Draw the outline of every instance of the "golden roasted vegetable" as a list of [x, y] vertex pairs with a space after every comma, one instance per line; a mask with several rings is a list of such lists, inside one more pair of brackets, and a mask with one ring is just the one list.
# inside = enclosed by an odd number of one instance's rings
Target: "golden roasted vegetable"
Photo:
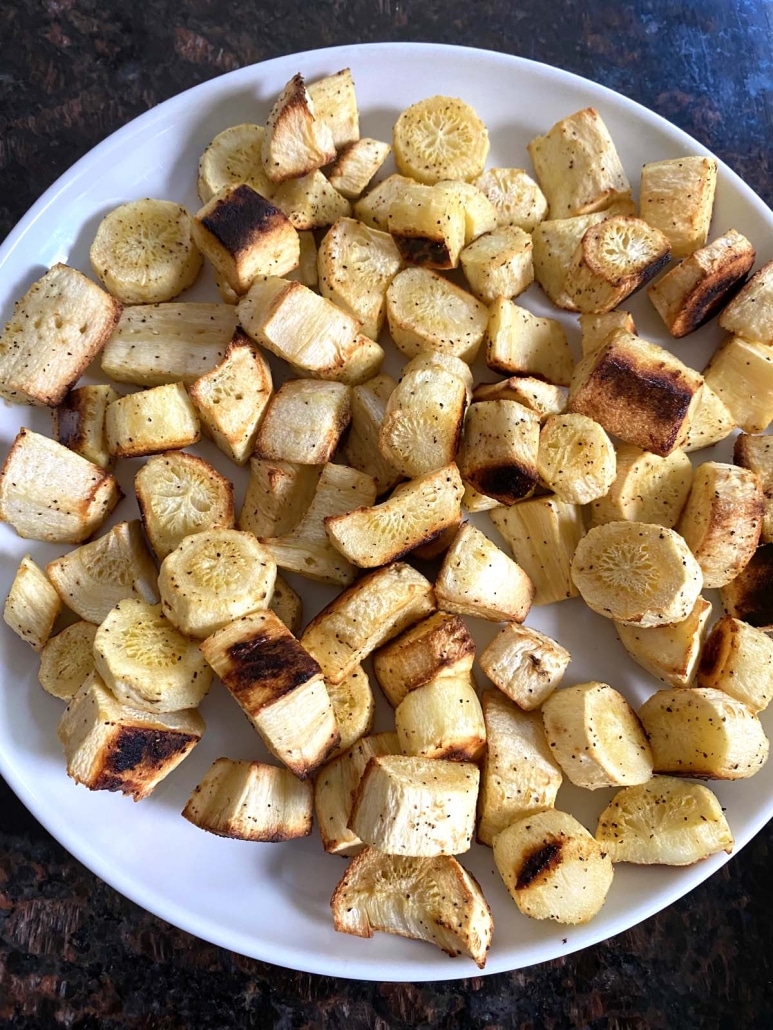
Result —
[[468, 408], [461, 445], [457, 461], [463, 479], [478, 491], [507, 505], [511, 505], [531, 494], [538, 483], [537, 458], [540, 426], [539, 417], [535, 412], [516, 401], [508, 400], [476, 401]]
[[403, 754], [427, 758], [476, 763], [481, 756], [486, 743], [486, 733], [482, 709], [471, 674], [467, 673], [454, 675], [444, 674], [408, 692], [395, 710], [395, 728]]
[[538, 708], [560, 684], [571, 657], [569, 652], [556, 641], [538, 630], [511, 622], [504, 626], [480, 654], [480, 666], [484, 673], [502, 692], [522, 709], [531, 710]]
[[658, 524], [671, 528], [676, 524], [689, 494], [693, 475], [692, 465], [684, 450], [678, 449], [663, 457], [635, 445], [621, 442], [616, 446], [616, 475], [606, 494], [592, 502], [591, 519], [593, 526], [621, 519]]
[[85, 385], [69, 391], [64, 400], [53, 412], [53, 433], [56, 441], [103, 468], [109, 468], [112, 460], [108, 447], [105, 422], [107, 405], [120, 396], [110, 385]]
[[642, 167], [640, 189], [640, 210], [642, 218], [665, 234], [671, 245], [672, 258], [684, 259], [706, 243], [710, 224], [716, 187], [718, 166], [715, 158], [695, 155], [645, 163]]
[[47, 575], [29, 555], [25, 555], [19, 565], [4, 603], [3, 618], [6, 624], [35, 651], [42, 651], [50, 638], [54, 624], [62, 608], [62, 599]]
[[489, 368], [504, 375], [519, 376], [532, 375], [551, 384], [566, 386], [570, 385], [574, 362], [566, 334], [560, 322], [550, 318], [539, 317], [505, 297], [496, 297], [491, 301], [486, 343], [486, 363]]
[[718, 320], [720, 326], [730, 333], [748, 340], [769, 344], [773, 344], [773, 261], [769, 261], [757, 271], [725, 308], [721, 313]]
[[336, 149], [332, 131], [326, 121], [315, 117], [315, 106], [301, 74], [296, 74], [281, 91], [270, 112], [261, 145], [261, 156], [265, 173], [271, 182], [278, 183], [305, 175], [333, 160]]
[[483, 171], [489, 148], [489, 140], [486, 127], [471, 106], [460, 99], [446, 96], [434, 96], [422, 100], [403, 110], [393, 126], [393, 154], [399, 172], [423, 183], [432, 184], [444, 179], [475, 180]]
[[704, 597], [699, 597], [688, 616], [680, 622], [668, 625], [648, 627], [632, 626], [616, 623], [615, 627], [620, 641], [632, 659], [643, 668], [657, 678], [673, 687], [690, 687], [693, 683], [713, 606]]
[[302, 465], [323, 465], [331, 460], [351, 419], [350, 388], [343, 383], [320, 381], [309, 379], [291, 379], [282, 384], [269, 401], [256, 436], [254, 452], [255, 457], [264, 460], [289, 462]]
[[78, 690], [89, 674], [95, 671], [93, 647], [97, 626], [82, 619], [67, 626], [49, 638], [41, 650], [38, 678], [41, 685], [49, 694], [68, 701]]
[[138, 457], [182, 448], [197, 443], [201, 436], [201, 425], [197, 414], [183, 383], [177, 382], [144, 390], [121, 397], [108, 405], [106, 413], [106, 431], [109, 453], [118, 458]]
[[542, 424], [537, 455], [537, 468], [541, 480], [561, 500], [576, 504], [587, 504], [606, 495], [615, 478], [616, 470], [616, 455], [611, 441], [600, 424], [587, 416], [575, 413], [565, 413], [560, 415], [549, 415]]
[[756, 713], [765, 709], [773, 698], [773, 642], [766, 633], [731, 615], [724, 615], [713, 625], [701, 652], [697, 672], [697, 686], [719, 689], [745, 704], [752, 711]]

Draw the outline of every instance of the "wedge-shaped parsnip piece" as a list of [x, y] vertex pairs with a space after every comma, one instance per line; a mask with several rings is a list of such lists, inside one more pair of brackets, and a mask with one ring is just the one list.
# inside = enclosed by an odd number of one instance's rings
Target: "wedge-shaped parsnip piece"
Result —
[[562, 779], [561, 769], [551, 752], [545, 733], [541, 716], [538, 712], [523, 712], [497, 690], [486, 690], [482, 695], [487, 744], [482, 773], [478, 812], [477, 840], [490, 847], [499, 833], [521, 816], [553, 808]]
[[514, 375], [509, 378], [496, 383], [481, 383], [474, 389], [473, 400], [478, 401], [503, 399], [517, 401], [532, 410], [542, 419], [552, 414], [561, 414], [565, 409], [568, 392], [567, 388], [549, 383], [530, 375]]
[[532, 138], [527, 147], [536, 171], [539, 183], [548, 201], [551, 218], [565, 218], [606, 208], [613, 202], [630, 197], [631, 189], [613, 141], [601, 116], [595, 108], [588, 107], [560, 120], [546, 134]]
[[194, 302], [172, 302], [160, 304], [125, 306], [114, 332], [107, 341], [101, 356], [102, 371], [115, 381], [144, 386], [154, 386], [180, 382], [191, 384], [202, 374], [211, 370], [221, 361], [236, 329], [236, 314], [232, 305]]
[[720, 597], [724, 608], [727, 613], [765, 631], [773, 631], [773, 544], [765, 544], [758, 547], [751, 559], [735, 579], [720, 589]]
[[690, 493], [676, 527], [694, 554], [703, 572], [704, 585], [708, 588], [722, 587], [734, 579], [751, 558], [759, 542], [764, 510], [764, 498], [759, 480], [754, 472], [735, 465], [707, 460], [696, 467]]
[[612, 882], [614, 873], [610, 855], [570, 813], [552, 809], [522, 817], [502, 831], [494, 841], [494, 857], [497, 868], [509, 892], [522, 913], [536, 919], [550, 919], [562, 924], [575, 925], [587, 923], [596, 915], [603, 905]]
[[409, 692], [395, 710], [395, 727], [403, 754], [429, 758], [468, 762], [475, 762], [480, 758], [486, 743], [486, 732], [481, 705], [470, 673], [452, 676], [447, 673]]
[[238, 520], [238, 528], [252, 533], [260, 539], [288, 534], [296, 527], [311, 504], [320, 476], [320, 469], [315, 466], [302, 466], [287, 462], [273, 462], [251, 457], [250, 462], [250, 472], [243, 503]]
[[541, 427], [537, 457], [537, 466], [540, 478], [561, 500], [577, 504], [587, 504], [605, 495], [614, 480], [616, 472], [616, 455], [611, 441], [600, 424], [587, 416], [575, 413], [547, 416]]
[[285, 534], [260, 538], [280, 568], [296, 573], [313, 580], [344, 586], [352, 583], [356, 575], [356, 568], [331, 541], [326, 530], [326, 520], [362, 506], [372, 505], [375, 500], [376, 485], [372, 477], [343, 465], [327, 464], [322, 468], [313, 497], [301, 520]]
[[351, 142], [340, 149], [335, 160], [326, 172], [330, 183], [340, 194], [350, 201], [354, 201], [359, 198], [391, 153], [391, 144], [371, 138], [365, 137]]
[[201, 430], [199, 418], [183, 384], [178, 382], [143, 390], [122, 397], [108, 405], [106, 413], [106, 431], [110, 455], [121, 458], [136, 457], [182, 448], [197, 443], [201, 435]]
[[648, 287], [648, 297], [673, 337], [680, 338], [692, 332], [718, 312], [728, 297], [733, 295], [745, 279], [754, 262], [756, 251], [748, 239], [735, 230], [731, 230], [698, 249]]
[[557, 217], [539, 223], [532, 232], [532, 256], [535, 278], [548, 298], [559, 308], [571, 311], [578, 310], [568, 290], [567, 279], [569, 265], [586, 230], [591, 226], [599, 223], [610, 215], [606, 211], [572, 217]]
[[480, 665], [487, 677], [509, 698], [525, 711], [538, 708], [560, 683], [571, 658], [570, 653], [555, 640], [543, 633], [530, 627], [509, 623], [501, 629], [480, 655]]
[[269, 607], [280, 619], [294, 635], [298, 635], [303, 623], [303, 599], [281, 575], [277, 574]]
[[655, 772], [671, 774], [731, 780], [747, 778], [755, 774], [768, 760], [769, 742], [758, 716], [742, 702], [715, 688], [695, 687], [688, 690], [670, 689], [656, 691], [640, 708], [639, 715], [652, 749]]
[[503, 296], [493, 298], [490, 306], [485, 359], [489, 368], [505, 375], [517, 376], [532, 375], [558, 386], [569, 386], [575, 363], [563, 328], [557, 320], [537, 316]]
[[688, 617], [703, 587], [703, 575], [699, 564], [683, 538], [674, 530], [654, 524], [630, 521], [614, 521], [590, 529], [577, 544], [571, 567], [572, 578], [586, 603], [594, 611], [623, 624], [647, 627], [677, 623]]
[[734, 839], [718, 799], [706, 786], [668, 776], [655, 776], [646, 784], [626, 787], [619, 791], [600, 815], [595, 836], [614, 862], [681, 866], [690, 865], [720, 851], [732, 853]]
[[460, 198], [464, 209], [465, 223], [464, 244], [468, 244], [484, 233], [492, 231], [498, 226], [496, 209], [487, 196], [474, 184], [458, 179], [445, 179], [438, 182], [436, 186]]
[[49, 638], [40, 653], [40, 665], [38, 671], [38, 678], [42, 687], [53, 696], [68, 700], [75, 694], [88, 675], [95, 671], [93, 644], [97, 629], [97, 625], [81, 620], [67, 626], [58, 633]]
[[314, 780], [314, 805], [323, 846], [326, 852], [346, 856], [358, 854], [366, 846], [348, 827], [352, 805], [361, 777], [370, 759], [376, 756], [399, 753], [399, 743], [395, 732], [385, 732], [364, 737], [328, 762], [319, 771]]
[[94, 643], [95, 669], [120, 702], [155, 713], [173, 712], [196, 707], [207, 692], [212, 680], [211, 671], [198, 649], [197, 642], [181, 634], [163, 615], [160, 604], [153, 605], [135, 598], [127, 598], [118, 603], [99, 626]]
[[411, 185], [416, 181], [409, 177], [398, 174], [392, 174], [378, 183], [366, 194], [355, 202], [353, 206], [354, 217], [359, 221], [370, 227], [388, 233], [388, 214], [392, 203], [406, 187]]
[[735, 464], [756, 474], [763, 492], [764, 508], [760, 542], [765, 543], [773, 542], [773, 436], [761, 435], [753, 435], [742, 433], [736, 437], [733, 450], [733, 460]]
[[695, 155], [646, 163], [642, 167], [640, 189], [640, 210], [642, 218], [665, 234], [671, 245], [672, 257], [678, 259], [685, 258], [706, 243], [713, 207], [717, 177], [717, 162], [715, 158]]
[[354, 799], [349, 825], [362, 841], [388, 854], [417, 856], [457, 855], [469, 850], [475, 827], [475, 813], [480, 776], [479, 769], [473, 763], [400, 755], [373, 757], [365, 769]]
[[519, 295], [527, 289], [534, 279], [531, 235], [516, 226], [502, 226], [478, 237], [463, 249], [459, 259], [466, 278], [474, 295], [488, 305], [498, 297], [511, 298]]
[[712, 446], [727, 438], [737, 425], [736, 421], [726, 404], [705, 381], [697, 405], [693, 412], [687, 433], [681, 446], [686, 453]]
[[396, 487], [388, 498], [376, 505], [356, 508], [339, 515], [325, 517], [325, 528], [330, 540], [346, 559], [361, 568], [374, 568], [395, 561], [421, 545], [433, 540], [460, 520], [463, 486], [456, 464], [451, 464], [412, 479]]
[[309, 232], [329, 226], [341, 218], [351, 216], [351, 203], [335, 189], [321, 171], [317, 170], [301, 177], [288, 180], [277, 187], [273, 197], [273, 202], [285, 215], [298, 232]]
[[393, 152], [398, 171], [423, 183], [431, 184], [448, 178], [472, 181], [483, 172], [489, 149], [488, 131], [472, 107], [460, 99], [446, 96], [434, 96], [423, 99], [403, 110], [393, 127]]
[[185, 758], [200, 740], [206, 726], [197, 711], [188, 710], [154, 714], [117, 700], [96, 673], [91, 674], [71, 699], [57, 726], [57, 734], [64, 748], [68, 775], [91, 790], [119, 791], [137, 801], [142, 800]]
[[571, 576], [571, 562], [577, 546], [584, 533], [584, 527], [581, 507], [549, 496], [521, 502], [516, 505], [495, 509], [491, 514], [492, 522], [508, 543], [516, 561], [525, 571], [535, 588], [533, 605], [544, 605], [576, 596], [579, 592]]
[[690, 687], [694, 681], [703, 644], [712, 612], [712, 606], [705, 598], [699, 597], [689, 615], [681, 621], [671, 625], [648, 627], [632, 626], [616, 623], [618, 637], [628, 653], [634, 661], [658, 679], [674, 687]]
[[390, 205], [387, 220], [387, 229], [405, 263], [436, 269], [449, 269], [458, 267], [461, 250], [465, 245], [466, 221], [463, 201], [460, 195], [444, 188], [415, 183], [404, 188]]
[[590, 790], [612, 786], [623, 786], [646, 782], [652, 776], [653, 758], [646, 736], [635, 713], [623, 695], [608, 684], [593, 681], [559, 689], [548, 697], [541, 708], [545, 731], [553, 756], [572, 783]]
[[146, 545], [139, 520], [118, 523], [102, 536], [71, 551], [48, 563], [46, 571], [63, 602], [83, 620], [99, 625], [118, 602], [131, 596], [152, 604], [159, 603], [156, 565]]
[[352, 861], [334, 893], [331, 902], [335, 930], [363, 937], [372, 937], [375, 930], [434, 944], [453, 957], [463, 954], [473, 959], [480, 969], [484, 967], [493, 932], [493, 921], [489, 907], [476, 880], [451, 855], [426, 858], [386, 855], [374, 848], [368, 848]]
[[13, 442], [0, 472], [0, 519], [10, 524], [20, 537], [42, 540], [54, 543], [79, 543], [89, 538], [104, 522], [122, 496], [118, 482], [110, 473], [60, 444], [28, 429], [22, 427]]
[[447, 552], [435, 583], [436, 600], [441, 609], [457, 614], [475, 616], [493, 621], [506, 621], [523, 622], [530, 609], [535, 589], [525, 571], [482, 532], [469, 522], [464, 522], [460, 528]]
[[277, 183], [304, 175], [330, 162], [335, 156], [335, 144], [329, 124], [315, 117], [315, 107], [301, 74], [296, 74], [283, 88], [270, 112], [262, 142], [261, 155], [265, 172], [270, 181]]
[[703, 377], [663, 348], [621, 329], [614, 333], [603, 347], [586, 357], [577, 365], [570, 389], [567, 410], [585, 414], [597, 421], [611, 434], [662, 456], [681, 446], [700, 397]]
[[336, 150], [341, 148], [359, 139], [359, 118], [353, 77], [350, 68], [344, 68], [333, 74], [324, 77], [308, 84], [307, 91], [314, 109], [315, 120], [322, 123], [330, 130]]
[[402, 378], [387, 399], [378, 438], [378, 448], [382, 456], [395, 470], [408, 477], [418, 476], [454, 463], [461, 436], [467, 402], [467, 388], [464, 380], [453, 371], [431, 360], [432, 355], [420, 355], [404, 367]]
[[770, 261], [757, 271], [721, 313], [718, 320], [720, 326], [730, 333], [748, 340], [769, 344], [773, 344], [773, 261]]
[[463, 677], [471, 672], [475, 654], [475, 643], [462, 619], [447, 612], [438, 611], [419, 622], [376, 651], [373, 656], [373, 667], [378, 683], [391, 705], [396, 708], [412, 690], [445, 676], [456, 678]]
[[158, 559], [162, 560], [189, 535], [208, 530], [234, 527], [233, 484], [201, 457], [182, 451], [169, 451], [152, 457], [140, 468], [135, 477], [134, 485], [145, 531], [151, 546]]
[[46, 574], [29, 555], [25, 555], [19, 565], [4, 603], [3, 618], [6, 624], [35, 651], [41, 651], [49, 639], [55, 622], [62, 608], [62, 599]]
[[326, 679], [334, 683], [340, 682], [374, 650], [435, 610], [435, 600], [431, 583], [413, 568], [402, 562], [396, 562], [363, 577], [331, 601], [308, 625], [301, 638], [302, 645], [319, 662]]
[[616, 475], [606, 494], [592, 502], [591, 517], [593, 526], [619, 520], [627, 520], [659, 524], [671, 528], [676, 524], [689, 494], [693, 474], [692, 465], [683, 450], [678, 449], [663, 457], [632, 444], [619, 443], [616, 448]]
[[385, 373], [381, 373], [366, 382], [352, 388], [351, 401], [352, 420], [342, 451], [343, 458], [350, 466], [374, 477], [378, 497], [392, 488], [402, 477], [383, 456], [378, 446], [381, 428], [388, 400], [397, 383], [391, 376]]
[[169, 301], [194, 283], [202, 267], [203, 260], [193, 238], [191, 217], [185, 208], [173, 201], [145, 198], [124, 203], [108, 213], [99, 224], [89, 252], [91, 267], [111, 294], [126, 304], [147, 304]]
[[582, 313], [579, 317], [579, 324], [581, 331], [581, 344], [583, 357], [597, 350], [605, 343], [612, 332], [619, 328], [636, 335], [636, 328], [634, 320], [630, 312], [620, 309], [598, 314], [594, 313]]
[[265, 131], [263, 126], [251, 123], [242, 123], [227, 128], [216, 135], [201, 155], [198, 165], [197, 192], [203, 205], [225, 186], [245, 183], [267, 200], [271, 200], [276, 187], [266, 176], [262, 163], [261, 150]]
[[317, 255], [319, 284], [322, 295], [342, 308], [362, 323], [362, 332], [376, 341], [383, 325], [386, 315], [386, 290], [392, 279], [404, 265], [394, 241], [390, 235], [371, 228], [351, 218], [339, 218], [321, 241]]
[[765, 632], [729, 615], [725, 615], [714, 624], [702, 650], [697, 670], [697, 683], [699, 687], [707, 687], [719, 689], [742, 702], [755, 713], [764, 710], [773, 698], [773, 642]]
[[69, 391], [63, 401], [53, 412], [53, 434], [58, 442], [103, 468], [109, 468], [112, 460], [108, 447], [105, 424], [107, 405], [120, 396], [111, 386], [91, 384], [79, 387]]
[[480, 492], [496, 499], [506, 505], [511, 505], [532, 493], [538, 482], [537, 459], [540, 424], [538, 415], [530, 409], [512, 400], [476, 401], [468, 408], [461, 445], [457, 461], [463, 479]]
[[313, 793], [311, 784], [299, 780], [289, 769], [254, 761], [239, 761], [223, 757], [216, 760], [195, 788], [182, 812], [183, 816], [199, 828], [220, 836], [234, 839], [275, 843], [307, 836], [312, 831]]
[[388, 324], [390, 333], [398, 349], [409, 358], [423, 352], [436, 350], [456, 355], [469, 363], [474, 361], [485, 334], [488, 320], [488, 309], [472, 295], [431, 270], [413, 267], [405, 269], [397, 274], [388, 287], [386, 295]]
[[323, 762], [338, 744], [340, 738], [333, 709], [319, 666], [272, 611], [262, 611], [236, 619], [201, 643], [201, 652], [245, 713], [271, 753], [286, 765], [300, 779], [308, 778]]
[[582, 312], [598, 313], [609, 312], [660, 272], [668, 262], [670, 251], [668, 241], [664, 234], [639, 218], [621, 215], [612, 217], [586, 229], [570, 261], [566, 274], [565, 287], [575, 307]]
[[533, 178], [522, 168], [494, 167], [487, 170], [475, 180], [475, 184], [491, 202], [495, 209], [498, 226], [516, 226], [529, 233], [533, 231], [537, 224], [546, 218], [548, 211], [547, 199]]
[[367, 671], [362, 666], [358, 666], [339, 684], [325, 683], [339, 730], [340, 740], [336, 749], [331, 754], [332, 758], [348, 750], [359, 740], [371, 731], [373, 725], [375, 708], [375, 699]]
[[121, 305], [82, 273], [59, 262], [36, 281], [16, 304], [12, 315], [0, 336], [0, 397], [15, 403], [56, 406], [63, 402], [68, 392], [102, 348], [118, 321]]
[[745, 339], [739, 336], [730, 336], [717, 349], [704, 370], [705, 383], [716, 393], [728, 410], [735, 424], [748, 433], [763, 432], [773, 419], [773, 351], [769, 345]]
[[271, 396], [255, 440], [255, 457], [272, 461], [285, 461], [297, 464], [322, 465], [331, 460], [351, 419], [350, 388], [343, 383], [319, 381], [308, 379], [293, 379], [286, 382]]
[[202, 531], [186, 537], [163, 561], [159, 572], [158, 585], [163, 613], [182, 634], [201, 639], [207, 637], [234, 619], [267, 608], [273, 591], [277, 568], [269, 551], [249, 532], [225, 528]]

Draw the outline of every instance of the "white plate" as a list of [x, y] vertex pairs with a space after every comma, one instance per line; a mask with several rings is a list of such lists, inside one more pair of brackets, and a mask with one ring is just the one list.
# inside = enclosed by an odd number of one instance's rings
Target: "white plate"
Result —
[[[243, 758], [262, 756], [258, 740], [221, 687], [213, 690], [202, 706], [209, 729], [198, 749], [146, 801], [137, 805], [120, 795], [90, 792], [68, 780], [54, 729], [63, 705], [39, 689], [32, 653], [5, 628], [0, 635], [0, 661], [5, 673], [0, 691], [0, 770], [28, 808], [73, 855], [123, 894], [154, 913], [200, 937], [246, 955], [306, 971], [381, 981], [444, 979], [478, 974], [471, 960], [449, 958], [429, 945], [380, 934], [368, 942], [332, 931], [328, 899], [346, 865], [322, 852], [317, 836], [274, 846], [222, 840], [196, 829], [178, 814], [209, 763], [222, 754]], [[101, 215], [119, 202], [147, 195], [177, 199], [196, 210], [196, 160], [216, 132], [234, 123], [264, 120], [279, 89], [298, 70], [310, 80], [349, 65], [354, 73], [364, 134], [387, 139], [398, 111], [416, 100], [437, 93], [461, 96], [475, 107], [489, 128], [492, 143], [489, 165], [528, 165], [525, 143], [562, 117], [586, 105], [596, 105], [608, 125], [634, 187], [643, 161], [708, 151], [657, 116], [617, 94], [572, 75], [524, 60], [482, 51], [421, 44], [375, 44], [293, 55], [241, 70], [192, 89], [145, 114], [95, 148], [55, 184], [30, 211], [0, 249], [0, 318], [8, 318], [14, 300], [53, 262], [66, 261], [88, 272], [87, 249]], [[619, 868], [603, 912], [587, 927], [567, 928], [530, 921], [518, 913], [494, 870], [490, 850], [478, 847], [461, 859], [479, 879], [493, 909], [497, 929], [485, 972], [508, 970], [554, 958], [614, 935], [674, 901], [718, 869], [725, 855], [684, 870]], [[574, 601], [532, 613], [529, 622], [558, 637], [575, 654], [566, 682], [605, 679], [638, 703], [655, 687], [625, 657], [608, 623]], [[713, 233], [735, 227], [759, 246], [758, 262], [773, 258], [773, 215], [728, 168], [720, 167]], [[754, 780], [715, 786], [740, 848], [773, 815], [773, 766], [771, 762]], [[21, 557], [27, 550], [44, 562], [64, 549], [22, 541], [2, 525], [2, 597]], [[4, 456], [20, 424], [48, 432], [48, 415], [37, 410], [6, 407], [0, 409], [0, 448]], [[591, 829], [611, 793], [562, 788], [558, 805], [574, 811]], [[711, 326], [673, 348], [695, 367], [701, 368], [720, 336]], [[632, 303], [641, 334], [667, 342], [641, 295]], [[539, 313], [549, 311], [535, 287], [523, 302]], [[130, 496], [119, 507], [116, 518], [137, 517]], [[198, 291], [216, 297], [211, 281]], [[576, 321], [565, 320], [577, 344]]]

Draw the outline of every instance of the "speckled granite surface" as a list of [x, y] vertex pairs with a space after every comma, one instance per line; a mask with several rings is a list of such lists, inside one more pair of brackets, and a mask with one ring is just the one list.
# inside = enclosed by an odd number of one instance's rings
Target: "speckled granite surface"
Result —
[[[240, 1026], [291, 1028], [539, 1028], [566, 1027], [621, 1028], [766, 1027], [773, 1025], [773, 900], [770, 826], [709, 882], [669, 909], [609, 942], [533, 969], [448, 983], [407, 985], [361, 983], [288, 971], [235, 955], [196, 940], [124, 900], [67, 855], [0, 782], [0, 1027], [213, 1028]], [[359, 41], [410, 40], [456, 43], [500, 50], [554, 64], [602, 82], [649, 106], [701, 140], [745, 178], [769, 204], [773, 203], [773, 8], [769, 1], [716, 0], [588, 5], [577, 0], [503, 2], [319, 0], [312, 4], [233, 4], [203, 0], [120, 4], [115, 0], [5, 0], [0, 15], [0, 239], [56, 176], [115, 128], [184, 88], [239, 66], [293, 51]]]

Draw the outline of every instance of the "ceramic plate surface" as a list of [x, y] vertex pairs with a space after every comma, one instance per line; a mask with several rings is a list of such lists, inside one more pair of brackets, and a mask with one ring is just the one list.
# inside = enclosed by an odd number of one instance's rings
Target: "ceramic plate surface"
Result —
[[[201, 705], [208, 732], [189, 758], [141, 804], [111, 793], [92, 793], [68, 779], [55, 729], [63, 704], [43, 692], [36, 680], [36, 656], [5, 627], [0, 634], [0, 770], [28, 808], [71, 853], [119, 891], [152, 912], [198, 936], [249, 956], [305, 971], [382, 981], [443, 979], [476, 975], [477, 967], [467, 958], [451, 959], [429, 945], [381, 934], [367, 941], [333, 932], [328, 901], [346, 863], [322, 852], [318, 836], [275, 845], [228, 841], [202, 832], [179, 816], [187, 797], [216, 757], [265, 758], [261, 743], [219, 683]], [[516, 58], [476, 50], [417, 44], [362, 45], [295, 55], [240, 70], [197, 87], [148, 112], [100, 144], [51, 187], [6, 240], [0, 252], [0, 317], [7, 320], [15, 300], [52, 264], [61, 260], [88, 272], [88, 248], [100, 218], [120, 202], [145, 196], [175, 199], [197, 210], [196, 171], [199, 155], [218, 131], [244, 121], [264, 122], [278, 91], [296, 71], [311, 80], [349, 65], [355, 78], [363, 134], [389, 140], [396, 115], [406, 106], [433, 93], [460, 96], [476, 108], [491, 132], [490, 165], [531, 167], [525, 144], [559, 119], [589, 104], [600, 109], [636, 191], [642, 162], [707, 150], [659, 117], [611, 91], [564, 72]], [[688, 869], [618, 867], [611, 892], [601, 914], [586, 927], [572, 928], [529, 921], [516, 910], [494, 868], [490, 850], [478, 846], [460, 859], [479, 880], [493, 910], [497, 930], [485, 972], [503, 971], [551, 959], [618, 933], [675, 900], [711, 874], [727, 859], [723, 854]], [[531, 612], [528, 622], [558, 638], [574, 654], [565, 683], [594, 679], [612, 683], [638, 705], [656, 686], [626, 657], [609, 623], [572, 601]], [[727, 167], [720, 167], [712, 236], [734, 227], [758, 245], [758, 264], [773, 257], [773, 215]], [[750, 781], [715, 785], [740, 848], [773, 814], [773, 761]], [[2, 597], [6, 593], [20, 558], [28, 552], [43, 563], [66, 549], [20, 539], [5, 525], [0, 527]], [[1, 406], [0, 445], [4, 456], [20, 425], [50, 433], [49, 413], [22, 407]], [[584, 792], [564, 785], [557, 801], [592, 828], [613, 791]], [[673, 348], [688, 363], [701, 369], [721, 336], [711, 325]], [[644, 296], [629, 303], [642, 336], [668, 343]], [[112, 521], [138, 517], [130, 486], [137, 464], [127, 462], [122, 478], [128, 490]], [[539, 314], [555, 314], [535, 286], [518, 301]], [[331, 593], [304, 587], [308, 618]], [[213, 279], [204, 277], [190, 297], [217, 299]], [[579, 334], [574, 316], [562, 316], [578, 353]], [[201, 451], [225, 471], [227, 464], [212, 447]], [[475, 627], [481, 642], [491, 638], [493, 626]], [[377, 728], [388, 728], [388, 714], [382, 710]]]

